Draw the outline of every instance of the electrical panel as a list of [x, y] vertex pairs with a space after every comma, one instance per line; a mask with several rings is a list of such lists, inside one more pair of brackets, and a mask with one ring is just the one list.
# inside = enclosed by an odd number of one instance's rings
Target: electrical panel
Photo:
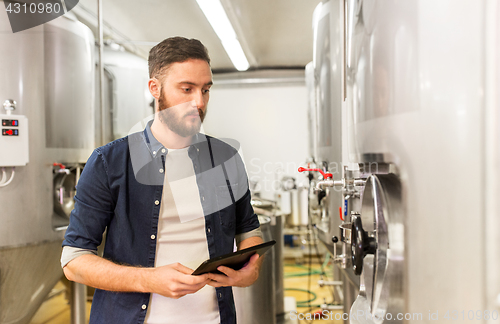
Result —
[[22, 115], [12, 115], [0, 114], [1, 125], [0, 146], [0, 167], [25, 166], [29, 161], [28, 130], [28, 119]]

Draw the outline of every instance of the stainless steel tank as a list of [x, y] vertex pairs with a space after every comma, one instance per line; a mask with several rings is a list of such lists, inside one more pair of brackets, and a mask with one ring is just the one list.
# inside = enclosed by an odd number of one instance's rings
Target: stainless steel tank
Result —
[[[258, 280], [251, 286], [245, 288], [233, 287], [233, 291], [236, 309], [237, 321], [240, 324], [276, 324], [276, 319], [275, 282], [274, 266], [274, 247], [264, 255], [264, 259]], [[272, 240], [271, 227], [271, 218], [266, 216], [258, 216], [264, 241], [265, 242]]]
[[[104, 139], [106, 143], [128, 135], [132, 128], [134, 126], [145, 118], [154, 114], [153, 99], [148, 89], [148, 83], [149, 77], [147, 61], [131, 53], [125, 51], [121, 46], [112, 43], [104, 47], [103, 57], [104, 71], [104, 120], [106, 133]], [[101, 115], [96, 116], [96, 137], [100, 139], [100, 133]]]
[[252, 198], [252, 205], [256, 214], [258, 215], [270, 217], [270, 225], [271, 239], [277, 241], [273, 248], [274, 258], [274, 279], [276, 307], [276, 315], [279, 316], [283, 315], [285, 311], [284, 306], [284, 236], [283, 231], [285, 223], [285, 214], [277, 207], [275, 202], [266, 200], [256, 197]]
[[271, 217], [270, 226], [271, 232], [271, 236], [276, 242], [276, 243], [273, 249], [274, 257], [274, 277], [276, 309], [276, 315], [278, 316], [285, 313], [284, 302], [284, 236], [283, 232], [284, 224], [284, 215], [280, 214], [279, 212], [275, 211]]
[[309, 206], [308, 199], [308, 194], [309, 188], [300, 185], [295, 188], [288, 191], [290, 195], [291, 203], [291, 214], [287, 218], [286, 222], [288, 226], [301, 226], [305, 227], [309, 224], [308, 219], [308, 210]]
[[[310, 95], [316, 98], [312, 101], [315, 106], [315, 113], [310, 114], [312, 124], [310, 129], [313, 133], [309, 134], [315, 142], [312, 147], [315, 167], [332, 174], [332, 181], [341, 181], [344, 172], [343, 163], [343, 116], [342, 112], [345, 94], [343, 83], [344, 77], [343, 72], [344, 52], [343, 24], [344, 20], [343, 7], [344, 1], [331, 0], [319, 3], [313, 14], [313, 31], [314, 35], [313, 52], [313, 59], [314, 77], [309, 77], [308, 84], [313, 83], [315, 91]], [[315, 231], [320, 241], [333, 253], [335, 244], [337, 250], [341, 250], [341, 244], [332, 242], [332, 237], [338, 235], [339, 227], [342, 223], [341, 216], [347, 209], [344, 203], [342, 188], [332, 187], [325, 187], [322, 191], [309, 191], [309, 212], [315, 225]], [[334, 267], [332, 275], [334, 282], [344, 281], [343, 289], [334, 289], [334, 302], [344, 302], [350, 306], [350, 298], [353, 294], [357, 281], [352, 279], [351, 273], [342, 273], [339, 267]], [[319, 173], [315, 173], [310, 183], [312, 188], [316, 186], [320, 180], [324, 180]]]
[[[349, 153], [368, 175], [358, 216], [353, 218], [363, 230], [355, 231], [358, 244], [369, 242], [364, 254], [355, 243], [352, 248], [356, 261], [362, 254], [362, 289], [351, 310], [373, 316], [369, 319], [351, 319], [351, 323], [436, 323], [454, 319], [458, 322], [494, 323], [499, 319], [500, 269], [499, 173], [500, 149], [500, 59], [500, 5], [495, 1], [416, 1], [392, 2], [375, 1], [347, 1], [346, 16], [346, 62], [347, 90], [346, 125], [348, 129], [344, 144], [349, 142]], [[383, 172], [377, 171], [378, 166], [390, 166]]]
[[[316, 134], [310, 134], [315, 142], [313, 145], [314, 159], [316, 167], [332, 173], [334, 180], [341, 180], [343, 171], [342, 162], [342, 108], [343, 98], [342, 84], [343, 40], [340, 25], [343, 19], [339, 0], [332, 0], [319, 4], [313, 14], [313, 30], [314, 34], [313, 57], [315, 100], [316, 109], [315, 116], [316, 122], [312, 125], [317, 125]], [[321, 241], [332, 249], [331, 237], [336, 234], [341, 221], [338, 216], [338, 209], [343, 206], [342, 190], [335, 188], [326, 188], [323, 193], [324, 197], [319, 208], [325, 222], [317, 224], [318, 235]], [[311, 126], [311, 131], [315, 132], [315, 127]], [[317, 173], [314, 178], [318, 180]]]
[[318, 129], [316, 88], [314, 64], [315, 63], [311, 62], [306, 65], [305, 70], [305, 80], [307, 89], [308, 97], [308, 105], [307, 109], [308, 113], [308, 150], [309, 156], [313, 158], [318, 156], [317, 150], [318, 140], [317, 141], [318, 132], [317, 134]]
[[65, 224], [69, 221], [54, 213], [54, 175], [59, 174], [54, 171], [53, 163], [58, 162], [70, 166], [85, 162], [94, 147], [93, 82], [93, 53], [94, 39], [89, 29], [82, 24], [67, 17], [61, 17], [43, 25], [13, 34], [5, 11], [0, 11], [0, 41], [4, 49], [0, 53], [0, 68], [2, 76], [0, 80], [0, 100], [13, 99], [18, 103], [13, 113], [26, 116], [29, 121], [29, 163], [25, 166], [16, 168], [16, 174], [12, 183], [0, 189], [0, 289], [0, 323], [28, 323], [47, 294], [62, 275], [59, 261]]

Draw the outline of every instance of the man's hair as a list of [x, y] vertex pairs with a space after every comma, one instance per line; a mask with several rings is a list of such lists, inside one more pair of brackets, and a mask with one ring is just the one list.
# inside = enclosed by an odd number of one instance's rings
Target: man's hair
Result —
[[198, 59], [206, 61], [210, 66], [210, 59], [206, 48], [198, 39], [189, 39], [182, 37], [172, 37], [164, 40], [152, 48], [149, 53], [148, 63], [149, 65], [149, 74], [150, 78], [155, 77], [159, 79], [166, 69], [173, 63], [179, 63], [184, 62], [190, 59]]

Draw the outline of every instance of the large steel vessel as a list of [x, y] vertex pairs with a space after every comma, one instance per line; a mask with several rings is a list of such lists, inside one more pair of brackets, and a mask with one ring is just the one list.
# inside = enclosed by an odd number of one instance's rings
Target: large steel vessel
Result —
[[104, 143], [126, 136], [131, 132], [131, 129], [145, 118], [154, 114], [153, 98], [150, 93], [148, 87], [148, 64], [146, 60], [126, 51], [119, 44], [111, 43], [104, 47], [103, 55], [104, 75], [103, 91], [104, 93], [104, 113], [102, 117], [101, 114], [96, 115], [96, 138], [100, 139], [101, 123], [103, 119], [105, 132]]
[[[29, 160], [26, 165], [16, 167], [15, 176], [10, 184], [0, 188], [0, 298], [0, 323], [27, 323], [62, 274], [59, 261], [64, 230], [69, 220], [67, 215], [74, 193], [74, 184], [79, 170], [94, 148], [94, 37], [88, 28], [69, 16], [63, 16], [43, 25], [16, 33], [12, 32], [6, 12], [0, 10], [0, 43], [4, 45], [0, 55], [0, 102], [10, 99], [16, 101], [16, 108], [12, 113], [26, 117], [29, 122]], [[15, 152], [4, 152], [0, 146], [1, 154], [18, 154]], [[53, 167], [54, 162], [62, 164], [64, 168], [60, 165]], [[10, 171], [9, 165], [1, 165]]]
[[499, 317], [500, 271], [499, 196], [500, 126], [500, 5], [494, 1], [427, 1], [343, 0], [330, 2], [341, 11], [337, 15], [339, 24], [331, 27], [332, 32], [339, 27], [344, 59], [338, 73], [342, 81], [336, 90], [345, 94], [342, 111], [342, 159], [344, 170], [342, 181], [321, 183], [324, 187], [332, 186], [342, 188], [346, 218], [338, 235], [345, 249], [335, 260], [360, 277], [360, 291], [346, 323], [431, 323], [451, 321], [460, 322], [494, 323]]

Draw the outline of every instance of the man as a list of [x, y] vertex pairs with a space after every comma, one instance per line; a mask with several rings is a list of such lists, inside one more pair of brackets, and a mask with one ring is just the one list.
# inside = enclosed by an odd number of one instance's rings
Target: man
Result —
[[[250, 204], [250, 194], [244, 166], [236, 149], [221, 141], [199, 133], [201, 124], [206, 114], [212, 80], [209, 57], [206, 49], [198, 40], [175, 37], [165, 40], [151, 49], [149, 57], [149, 90], [155, 99], [158, 109], [153, 121], [148, 123], [143, 132], [135, 133], [96, 149], [88, 160], [77, 186], [75, 205], [63, 244], [62, 265], [67, 279], [97, 288], [93, 300], [90, 323], [235, 323], [235, 310], [231, 286], [247, 287], [257, 280], [261, 261], [256, 254], [245, 267], [237, 271], [222, 266], [218, 268], [223, 274], [206, 274], [192, 277], [193, 269], [206, 259], [232, 252], [235, 238], [239, 250], [262, 242], [258, 220]], [[98, 257], [96, 251], [107, 228], [104, 258]]]

